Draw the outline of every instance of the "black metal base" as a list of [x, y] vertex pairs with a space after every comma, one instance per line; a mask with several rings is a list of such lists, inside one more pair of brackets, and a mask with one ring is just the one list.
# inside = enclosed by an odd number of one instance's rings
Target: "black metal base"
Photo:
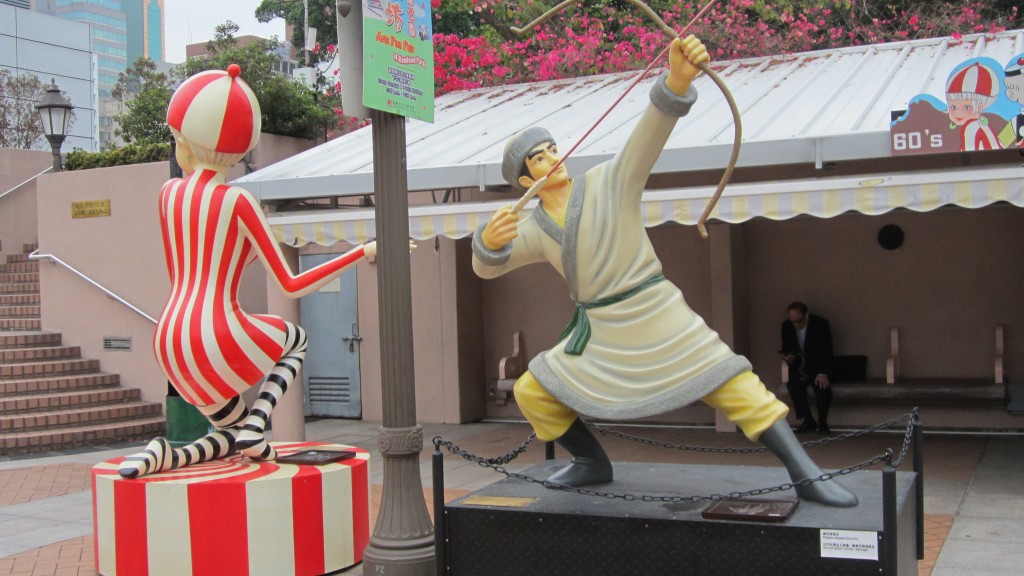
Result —
[[[703, 519], [700, 514], [711, 502], [688, 503], [625, 501], [552, 490], [520, 480], [505, 479], [444, 506], [447, 574], [457, 576], [593, 576], [630, 574], [744, 576], [877, 576], [884, 573], [882, 472], [862, 471], [842, 477], [842, 483], [859, 496], [860, 506], [849, 509], [831, 508], [803, 501], [785, 522], [774, 524]], [[789, 481], [783, 468], [614, 463], [616, 482], [591, 488], [601, 491], [642, 495], [679, 496], [722, 494], [778, 485]], [[915, 473], [898, 473], [897, 478], [897, 571], [893, 576], [917, 575]], [[866, 531], [870, 541], [876, 541], [876, 559], [827, 558], [822, 547], [836, 539], [826, 531]], [[536, 499], [521, 507], [470, 504], [484, 497]], [[525, 473], [536, 478], [545, 478], [566, 462], [551, 461], [532, 468]], [[791, 490], [765, 497], [796, 497]]]

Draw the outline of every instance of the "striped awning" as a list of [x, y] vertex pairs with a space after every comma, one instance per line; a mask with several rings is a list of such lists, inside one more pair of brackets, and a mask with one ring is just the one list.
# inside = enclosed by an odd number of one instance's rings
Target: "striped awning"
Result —
[[[782, 181], [729, 185], [710, 219], [736, 224], [758, 217], [783, 220], [802, 215], [829, 218], [848, 212], [876, 215], [900, 208], [923, 212], [949, 205], [973, 209], [1002, 201], [1024, 208], [1024, 167], [1000, 167], [893, 174], [888, 175]], [[279, 241], [294, 247], [311, 243], [329, 246], [341, 240], [356, 245], [376, 236], [373, 209], [340, 209], [325, 211], [271, 215], [268, 219]], [[455, 239], [469, 235], [499, 208], [514, 201], [507, 199], [493, 202], [419, 205], [409, 207], [410, 237], [424, 241], [439, 235]], [[714, 191], [714, 186], [649, 191], [643, 195], [642, 214], [647, 227], [671, 221], [694, 226]], [[525, 211], [535, 209], [537, 200], [526, 205]]]

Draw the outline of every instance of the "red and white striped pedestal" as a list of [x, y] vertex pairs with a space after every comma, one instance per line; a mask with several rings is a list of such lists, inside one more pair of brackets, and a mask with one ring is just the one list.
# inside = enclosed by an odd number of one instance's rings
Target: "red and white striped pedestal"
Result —
[[354, 450], [357, 457], [321, 466], [255, 462], [240, 455], [131, 480], [118, 476], [119, 457], [96, 465], [92, 470], [96, 569], [104, 576], [300, 576], [325, 574], [359, 563], [370, 536], [369, 454], [360, 448], [322, 443], [273, 443], [279, 454], [285, 455], [305, 450]]

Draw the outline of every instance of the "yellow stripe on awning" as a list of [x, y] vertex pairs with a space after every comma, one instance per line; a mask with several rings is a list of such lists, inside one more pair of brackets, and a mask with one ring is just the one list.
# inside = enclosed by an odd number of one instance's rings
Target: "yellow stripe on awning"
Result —
[[[915, 173], [868, 177], [799, 180], [728, 186], [712, 215], [713, 220], [738, 223], [759, 217], [780, 221], [802, 215], [829, 218], [851, 211], [876, 216], [900, 208], [923, 212], [950, 205], [976, 208], [1003, 201], [1024, 208], [1024, 167], [1011, 167]], [[375, 237], [374, 210], [362, 208], [312, 212], [301, 214], [271, 215], [269, 221], [279, 242], [293, 246], [315, 243], [327, 246], [342, 241], [357, 245]], [[410, 206], [409, 211], [410, 236], [418, 241], [440, 236], [456, 239], [471, 235], [476, 228], [485, 223], [496, 210], [511, 203], [509, 199], [494, 202]], [[651, 191], [643, 194], [642, 221], [649, 227], [671, 221], [694, 226], [713, 192], [713, 187]], [[532, 200], [523, 213], [531, 211], [538, 201]]]

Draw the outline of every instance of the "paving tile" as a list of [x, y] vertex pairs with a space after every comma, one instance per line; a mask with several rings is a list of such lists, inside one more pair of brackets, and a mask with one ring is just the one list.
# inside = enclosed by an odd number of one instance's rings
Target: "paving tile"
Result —
[[13, 568], [14, 560], [13, 556], [19, 553], [24, 552], [24, 548], [20, 546], [15, 546], [0, 542], [0, 575], [9, 574]]
[[[27, 533], [34, 533], [40, 530], [44, 531], [52, 528], [59, 527], [62, 523], [58, 521], [25, 517], [5, 515], [0, 522], [0, 536], [4, 543], [8, 543], [20, 545], [23, 544], [21, 537]], [[52, 540], [44, 542], [40, 539], [39, 543], [50, 543]]]
[[93, 527], [91, 521], [87, 524], [73, 523], [52, 522], [49, 526], [28, 530], [3, 539], [13, 545], [22, 545], [33, 548], [87, 535], [93, 533]]
[[980, 494], [971, 492], [965, 497], [959, 511], [962, 515], [996, 518], [1006, 518], [1015, 519], [1019, 522], [1024, 522], [1024, 498], [1008, 498], [1004, 496], [996, 496], [982, 493]]
[[[992, 542], [1016, 543], [1019, 549], [1024, 543], [1024, 532], [1021, 521], [1017, 519], [1010, 519], [959, 515], [949, 534], [949, 538], [961, 540], [980, 540]], [[1023, 560], [1024, 555], [1020, 555]]]
[[91, 485], [90, 471], [92, 466], [88, 464], [76, 463], [64, 463], [30, 467], [26, 468], [0, 469], [0, 506], [7, 506], [46, 498], [71, 492], [89, 490]]
[[1018, 499], [1024, 497], [1024, 473], [1013, 474], [1007, 473], [1003, 475], [996, 475], [994, 473], [981, 476], [975, 478], [972, 484], [972, 489], [991, 495]]
[[[989, 568], [984, 568], [959, 567], [955, 568], [936, 568], [931, 571], [930, 576], [1020, 576], [1020, 570], [1006, 571], [994, 571]], [[924, 576], [923, 574], [918, 576]]]
[[1024, 563], [1024, 547], [1008, 545], [1003, 542], [995, 542], [975, 540], [947, 538], [935, 567], [948, 568], [957, 568], [965, 570], [980, 570], [990, 574], [1004, 572], [1020, 574], [1020, 568]]
[[60, 495], [32, 502], [17, 504], [0, 508], [0, 514], [22, 516], [47, 517], [55, 511], [70, 510], [75, 508], [86, 507], [91, 508], [91, 491], [77, 491], [70, 494]]

